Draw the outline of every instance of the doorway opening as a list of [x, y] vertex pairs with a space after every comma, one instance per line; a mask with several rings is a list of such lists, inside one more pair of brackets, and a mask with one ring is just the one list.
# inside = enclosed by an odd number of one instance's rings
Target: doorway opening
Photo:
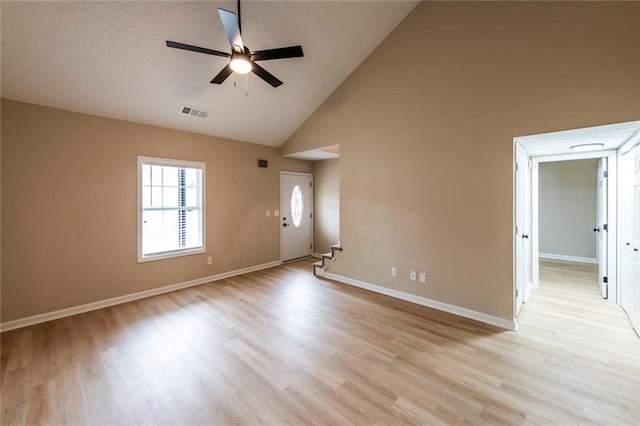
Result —
[[514, 320], [518, 317], [529, 296], [540, 288], [542, 282], [549, 285], [550, 280], [577, 283], [592, 287], [586, 294], [592, 294], [614, 304], [620, 304], [619, 254], [619, 204], [624, 201], [618, 199], [618, 164], [622, 149], [630, 144], [640, 133], [640, 121], [514, 138]]
[[320, 266], [314, 269], [315, 275], [322, 275], [332, 267], [337, 260], [336, 253], [341, 251], [340, 230], [340, 145], [332, 145], [324, 147], [287, 155], [289, 157], [311, 161], [313, 166], [313, 198], [314, 202], [313, 221], [313, 256], [321, 259]]

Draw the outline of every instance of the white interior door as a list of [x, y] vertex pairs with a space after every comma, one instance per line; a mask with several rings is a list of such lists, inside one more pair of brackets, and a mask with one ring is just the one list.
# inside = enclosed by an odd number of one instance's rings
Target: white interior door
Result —
[[521, 150], [516, 150], [515, 192], [515, 236], [516, 266], [516, 300], [515, 304], [516, 316], [518, 315], [522, 306], [524, 298], [525, 264], [525, 246], [524, 241], [529, 236], [525, 233], [524, 212], [524, 175], [523, 170], [524, 164], [524, 155]]
[[282, 260], [285, 261], [310, 256], [312, 252], [312, 193], [311, 188], [312, 180], [311, 175], [305, 174], [288, 173], [282, 172], [281, 177], [281, 246]]
[[[638, 212], [636, 207], [635, 182], [636, 167], [635, 163], [637, 154], [636, 151], [640, 151], [640, 147], [639, 147], [627, 153], [621, 157], [619, 172], [619, 208], [621, 242], [620, 247], [620, 275], [618, 280], [620, 289], [620, 304], [627, 314], [633, 323], [633, 319], [636, 303], [636, 282], [635, 284], [636, 255], [634, 244], [636, 238], [635, 230]], [[638, 329], [638, 325], [634, 323], [634, 328]]]
[[640, 334], [640, 146], [633, 149], [634, 169], [633, 192], [633, 234], [633, 251], [634, 265], [633, 284], [635, 300], [633, 313], [631, 316], [631, 322], [636, 331]]
[[633, 311], [630, 316], [632, 324], [635, 330], [640, 334], [640, 146], [633, 149], [634, 169], [633, 200], [633, 237], [632, 246], [634, 263], [633, 278], [633, 294], [634, 302]]
[[597, 236], [597, 256], [599, 268], [599, 284], [601, 296], [606, 299], [608, 296], [608, 286], [606, 282], [607, 272], [607, 255], [608, 251], [607, 246], [607, 210], [608, 206], [607, 199], [607, 158], [601, 158], [598, 163], [597, 176], [597, 199], [596, 226], [594, 230]]

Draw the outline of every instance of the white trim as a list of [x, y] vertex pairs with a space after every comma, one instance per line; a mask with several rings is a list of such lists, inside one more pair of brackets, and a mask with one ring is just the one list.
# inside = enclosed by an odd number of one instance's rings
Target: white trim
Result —
[[594, 264], [598, 264], [598, 260], [596, 258], [592, 258], [572, 256], [555, 254], [547, 253], [539, 253], [539, 258], [564, 261]]
[[336, 281], [392, 297], [453, 314], [485, 323], [509, 330], [517, 331], [517, 324], [516, 320], [509, 320], [491, 315], [438, 301], [414, 295], [385, 287], [369, 283], [346, 277], [329, 272], [325, 272], [324, 277]]
[[313, 252], [311, 256], [315, 258], [317, 258], [321, 259], [321, 253]]
[[[137, 156], [137, 262], [141, 263], [197, 254], [206, 253], [206, 163], [198, 161], [185, 160], [143, 156]], [[142, 163], [151, 165], [196, 168], [201, 170], [201, 222], [202, 246], [188, 249], [175, 250], [167, 252], [142, 256]]]
[[86, 304], [27, 317], [11, 321], [0, 323], [0, 332], [3, 332], [49, 321], [95, 310], [153, 296], [195, 286], [208, 283], [227, 278], [281, 265], [282, 261], [278, 260], [258, 265], [252, 266], [192, 280], [148, 290], [98, 301]]
[[627, 140], [618, 150], [618, 151], [621, 156], [626, 154], [632, 150], [636, 146], [640, 144], [640, 129], [639, 129], [627, 139]]
[[600, 151], [587, 152], [579, 153], [581, 152], [564, 154], [541, 156], [531, 157], [533, 161], [538, 163], [545, 162], [553, 162], [574, 160], [587, 159], [593, 159], [607, 157], [618, 152], [615, 150], [602, 150]]

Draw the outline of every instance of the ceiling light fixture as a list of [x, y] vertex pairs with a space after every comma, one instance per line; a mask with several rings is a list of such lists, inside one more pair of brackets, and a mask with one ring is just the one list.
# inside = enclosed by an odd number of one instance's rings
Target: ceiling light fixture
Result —
[[233, 54], [229, 65], [233, 71], [239, 74], [245, 74], [249, 73], [252, 69], [252, 65], [249, 58], [246, 54], [236, 53], [238, 54]]
[[605, 148], [603, 143], [588, 143], [586, 144], [580, 144], [571, 146], [570, 149], [573, 151], [589, 151], [596, 150], [601, 148]]

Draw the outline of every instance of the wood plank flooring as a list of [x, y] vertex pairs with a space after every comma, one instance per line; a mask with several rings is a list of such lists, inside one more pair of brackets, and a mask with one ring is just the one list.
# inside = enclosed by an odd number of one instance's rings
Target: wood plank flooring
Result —
[[590, 267], [548, 261], [541, 266], [542, 282], [519, 315], [520, 332], [509, 332], [437, 311], [314, 277], [307, 260], [5, 333], [1, 337], [1, 424], [14, 424], [348, 424], [640, 424], [640, 342], [620, 308], [601, 300]]

